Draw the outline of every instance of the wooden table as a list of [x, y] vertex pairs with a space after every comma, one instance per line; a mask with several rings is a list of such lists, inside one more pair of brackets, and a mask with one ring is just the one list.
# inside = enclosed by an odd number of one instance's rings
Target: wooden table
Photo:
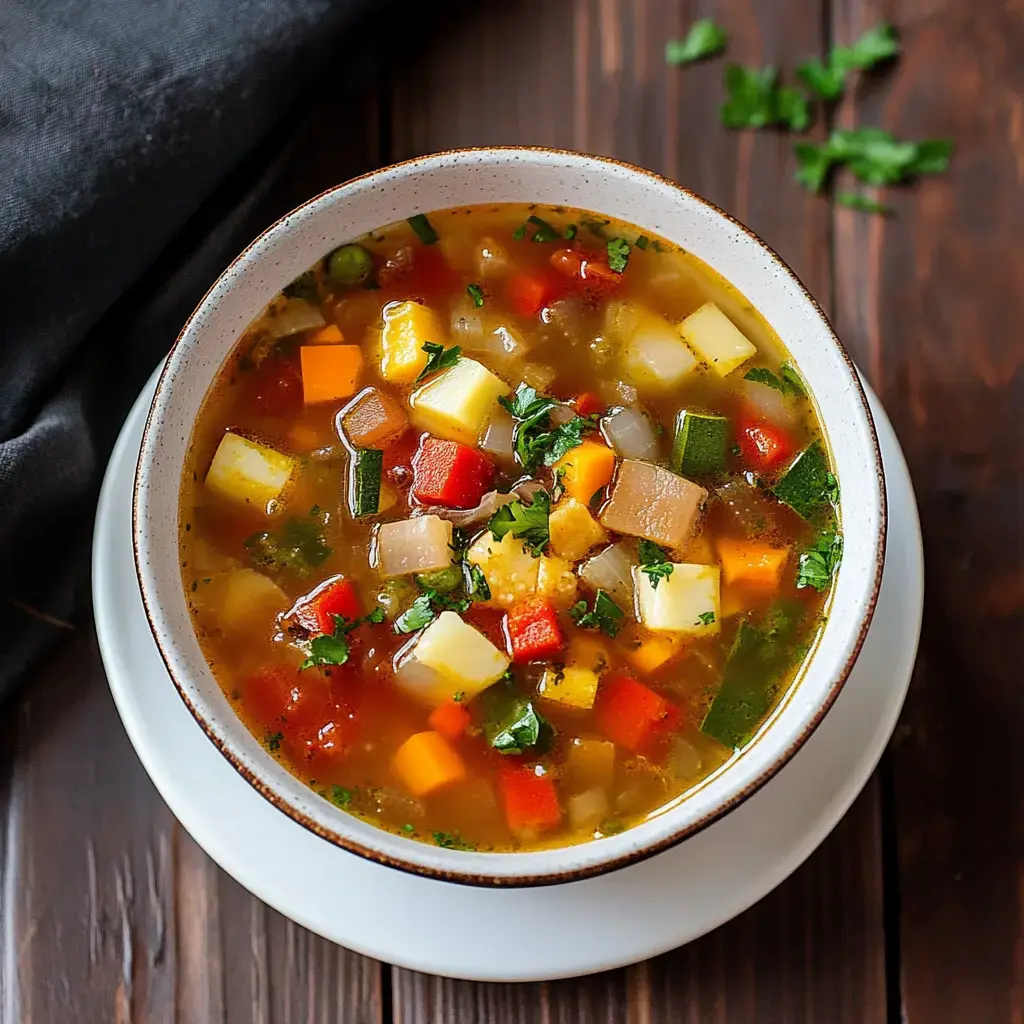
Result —
[[[615, 155], [672, 176], [739, 216], [783, 255], [823, 303], [893, 419], [912, 469], [924, 523], [928, 596], [921, 655], [903, 718], [880, 768], [836, 831], [795, 875], [744, 915], [689, 946], [635, 967], [577, 981], [514, 987], [437, 980], [367, 960], [317, 938], [268, 909], [210, 863], [163, 806], [128, 744], [108, 695], [88, 616], [40, 670], [0, 729], [0, 1017], [5, 1022], [483, 1022], [807, 1024], [1021, 1024], [1024, 1018], [1024, 674], [1021, 670], [1024, 357], [1024, 7], [987, 0], [896, 0], [882, 8], [861, 0], [823, 3], [645, 0], [509, 0], [451, 12], [442, 28], [425, 23], [402, 48], [369, 48], [366, 92], [328, 90], [292, 155], [274, 200], [279, 211], [352, 174], [416, 154], [465, 145], [526, 142]], [[732, 31], [731, 59], [789, 67], [887, 16], [902, 28], [906, 55], [889, 73], [859, 85], [833, 114], [836, 125], [879, 124], [906, 137], [949, 136], [957, 142], [952, 172], [886, 198], [897, 210], [889, 220], [837, 209], [793, 184], [792, 139], [772, 133], [728, 133], [717, 124], [722, 62], [674, 71], [663, 64], [664, 42], [707, 13]]]

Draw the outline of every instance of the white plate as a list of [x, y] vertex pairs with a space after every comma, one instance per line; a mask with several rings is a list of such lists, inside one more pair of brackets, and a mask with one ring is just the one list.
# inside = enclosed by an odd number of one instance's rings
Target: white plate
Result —
[[130, 511], [133, 474], [145, 419], [157, 378], [155, 374], [136, 402], [112, 454], [99, 501], [93, 552], [94, 609], [100, 648], [115, 703], [140, 760], [172, 812], [213, 859], [252, 893], [300, 924], [357, 952], [416, 970], [472, 980], [517, 981], [553, 979], [604, 970], [645, 959], [692, 940], [745, 910], [793, 872], [837, 824], [869, 777], [893, 729], [907, 689], [917, 647], [923, 598], [923, 561], [916, 505], [907, 468], [892, 428], [874, 395], [870, 397], [883, 452], [889, 499], [889, 536], [882, 590], [871, 630], [852, 675], [817, 731], [772, 781], [722, 820], [663, 854], [613, 873], [588, 880], [529, 890], [502, 890], [465, 887], [406, 874], [359, 858], [315, 836], [269, 804], [225, 761], [188, 712], [165, 671], [144, 615], [132, 557]]

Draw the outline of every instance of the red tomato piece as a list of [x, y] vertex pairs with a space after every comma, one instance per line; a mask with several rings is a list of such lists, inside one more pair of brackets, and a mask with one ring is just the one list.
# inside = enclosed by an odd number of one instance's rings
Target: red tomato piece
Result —
[[285, 714], [293, 698], [293, 690], [297, 681], [297, 671], [292, 667], [272, 665], [263, 667], [246, 679], [240, 689], [245, 708], [249, 715], [263, 726], [281, 722], [281, 716]]
[[678, 730], [683, 718], [682, 712], [674, 705], [667, 702], [665, 715], [651, 727], [641, 743], [638, 752], [648, 759], [656, 763], [661, 762], [667, 755], [671, 738]]
[[458, 442], [427, 437], [423, 440], [419, 450], [413, 459], [413, 493], [417, 500], [428, 505], [438, 504], [461, 509], [475, 508], [494, 482], [494, 465], [484, 454]]
[[566, 294], [567, 290], [564, 282], [560, 280], [546, 268], [533, 268], [514, 272], [506, 282], [506, 296], [514, 312], [525, 318], [535, 318], [541, 310]]
[[743, 459], [753, 469], [760, 472], [766, 472], [779, 468], [791, 458], [795, 451], [794, 441], [785, 430], [767, 421], [744, 417], [740, 423], [738, 442]]
[[271, 356], [263, 361], [252, 373], [249, 385], [252, 389], [252, 404], [263, 413], [269, 416], [282, 418], [296, 415], [304, 408], [302, 380], [299, 369], [294, 361], [278, 356]]
[[580, 416], [583, 417], [601, 413], [605, 410], [605, 405], [598, 395], [590, 392], [586, 392], [579, 395], [574, 401], [575, 412]]
[[554, 783], [549, 777], [537, 775], [533, 768], [516, 765], [503, 765], [499, 775], [499, 785], [508, 825], [513, 832], [542, 831], [555, 827], [561, 819], [561, 809]]
[[605, 678], [600, 685], [594, 707], [594, 714], [598, 729], [612, 741], [629, 750], [636, 751], [649, 736], [653, 728], [665, 718], [669, 706], [666, 700], [652, 690], [627, 675], [616, 673]]
[[534, 598], [513, 607], [508, 613], [507, 626], [513, 661], [520, 663], [544, 659], [558, 654], [564, 646], [564, 638], [554, 606], [546, 598]]
[[550, 257], [551, 266], [557, 271], [583, 287], [588, 292], [597, 296], [604, 296], [616, 290], [621, 283], [622, 275], [611, 270], [604, 255], [577, 246], [556, 250]]
[[353, 583], [339, 575], [324, 582], [297, 603], [294, 610], [295, 618], [308, 631], [315, 634], [333, 634], [335, 626], [334, 616], [339, 615], [349, 620], [358, 619], [362, 613], [360, 603]]
[[411, 267], [398, 277], [398, 289], [408, 296], [427, 300], [451, 294], [456, 288], [457, 280], [441, 249], [436, 246], [426, 246], [418, 245], [413, 247], [413, 254]]
[[450, 701], [435, 708], [428, 718], [428, 723], [431, 728], [449, 740], [455, 740], [464, 732], [471, 722], [471, 717], [468, 711], [461, 703]]

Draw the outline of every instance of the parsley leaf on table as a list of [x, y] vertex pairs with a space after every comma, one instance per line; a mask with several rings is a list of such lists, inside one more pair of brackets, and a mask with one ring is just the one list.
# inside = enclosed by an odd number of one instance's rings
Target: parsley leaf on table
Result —
[[892, 208], [869, 197], [856, 193], [844, 191], [836, 194], [835, 199], [835, 204], [860, 212], [889, 216], [893, 213]]
[[671, 40], [666, 44], [665, 55], [666, 62], [673, 66], [680, 66], [720, 54], [724, 51], [728, 40], [727, 32], [711, 18], [702, 18], [693, 24], [684, 38]]
[[595, 596], [593, 609], [589, 611], [586, 601], [581, 599], [569, 609], [569, 614], [578, 627], [585, 628], [598, 629], [613, 637], [618, 633], [624, 613], [604, 590], [599, 589]]
[[812, 587], [821, 594], [827, 588], [841, 561], [843, 546], [842, 534], [829, 532], [825, 534], [810, 548], [800, 554], [798, 562], [798, 569], [796, 585], [798, 589]]
[[640, 568], [649, 578], [652, 588], [656, 590], [661, 579], [667, 579], [673, 573], [673, 565], [668, 560], [666, 553], [662, 547], [657, 544], [643, 538], [639, 543]]
[[844, 90], [847, 74], [853, 70], [866, 70], [898, 54], [900, 47], [894, 27], [881, 21], [867, 31], [850, 47], [834, 46], [825, 64], [817, 58], [806, 61], [797, 68], [797, 76], [811, 92], [827, 102], [834, 102], [840, 98]]
[[417, 378], [418, 382], [439, 371], [453, 367], [458, 361], [461, 355], [461, 347], [457, 345], [446, 348], [441, 344], [430, 342], [425, 342], [421, 349], [428, 353], [428, 361]]
[[778, 70], [771, 65], [760, 69], [731, 64], [726, 67], [724, 78], [728, 98], [720, 108], [721, 122], [731, 129], [762, 128], [780, 125], [797, 132], [805, 130], [811, 123], [810, 107], [805, 97], [790, 87], [778, 84]]

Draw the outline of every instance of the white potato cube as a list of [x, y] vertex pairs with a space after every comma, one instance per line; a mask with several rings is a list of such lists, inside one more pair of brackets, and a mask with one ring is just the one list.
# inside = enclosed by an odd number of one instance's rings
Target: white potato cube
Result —
[[633, 571], [638, 617], [644, 626], [652, 631], [696, 635], [717, 634], [720, 629], [720, 569], [716, 566], [687, 563], [672, 563], [672, 574], [659, 579], [656, 588], [652, 583], [651, 578], [637, 566]]
[[384, 576], [397, 576], [432, 571], [447, 568], [451, 563], [453, 553], [450, 546], [452, 538], [452, 524], [435, 515], [423, 515], [400, 521], [380, 524], [377, 536], [377, 567]]
[[424, 384], [410, 396], [413, 424], [439, 437], [474, 445], [499, 396], [509, 394], [510, 388], [503, 381], [478, 362], [461, 357], [453, 367]]
[[491, 595], [487, 604], [498, 607], [509, 608], [535, 594], [537, 587], [540, 559], [533, 557], [522, 541], [508, 533], [498, 542], [487, 530], [470, 547], [466, 556], [468, 562], [479, 566], [487, 582]]
[[725, 377], [757, 352], [756, 348], [722, 311], [713, 302], [707, 302], [679, 323], [678, 331], [687, 344], [721, 377]]
[[273, 632], [277, 615], [287, 609], [292, 602], [281, 588], [268, 577], [252, 569], [235, 569], [218, 578], [211, 584], [216, 602], [216, 613], [223, 628], [229, 631], [240, 631], [250, 628], [262, 628], [267, 635]]
[[449, 684], [446, 700], [456, 692], [463, 691], [466, 700], [470, 700], [503, 676], [509, 664], [509, 658], [476, 629], [465, 622], [454, 611], [444, 611], [424, 630], [413, 651], [413, 656], [418, 663], [433, 670]]
[[645, 311], [639, 315], [637, 324], [621, 352], [622, 368], [632, 383], [642, 390], [664, 391], [676, 387], [697, 368], [697, 360], [669, 321], [655, 314]]
[[551, 513], [549, 519], [550, 543], [555, 554], [570, 561], [575, 561], [584, 557], [591, 548], [607, 540], [607, 534], [603, 527], [595, 520], [586, 506], [572, 498], [568, 498], [557, 506]]
[[223, 437], [216, 451], [205, 480], [206, 487], [215, 493], [237, 503], [264, 508], [279, 496], [291, 477], [297, 461], [289, 456], [228, 431]]

